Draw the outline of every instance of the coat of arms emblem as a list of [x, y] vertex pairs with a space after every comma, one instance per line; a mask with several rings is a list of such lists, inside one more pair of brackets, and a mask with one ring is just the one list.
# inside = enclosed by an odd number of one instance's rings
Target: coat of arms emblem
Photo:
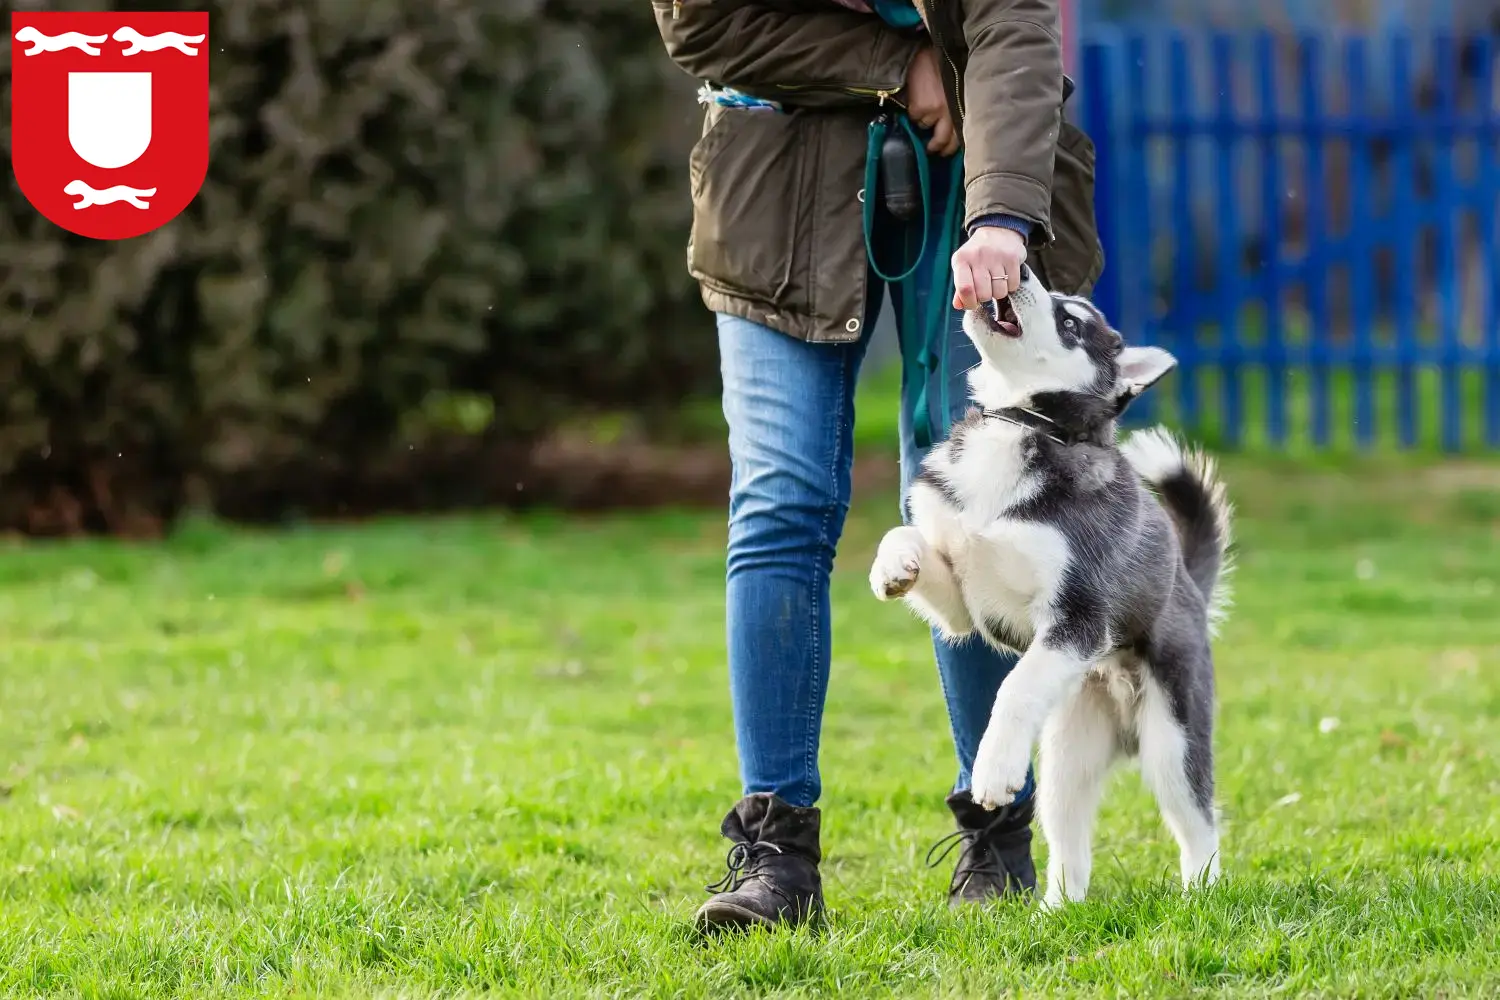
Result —
[[124, 239], [147, 233], [170, 221], [190, 203], [205, 179], [208, 156], [208, 15], [204, 12], [113, 12], [14, 12], [11, 17], [12, 167], [21, 191], [42, 216], [72, 232], [98, 239]]

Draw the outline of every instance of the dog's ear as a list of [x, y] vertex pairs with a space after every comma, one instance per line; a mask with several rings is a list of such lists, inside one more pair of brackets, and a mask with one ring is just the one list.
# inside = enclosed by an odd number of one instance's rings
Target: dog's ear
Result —
[[1130, 403], [1175, 368], [1177, 364], [1175, 357], [1163, 348], [1149, 346], [1125, 347], [1117, 358], [1119, 371], [1116, 389], [1116, 414], [1122, 413]]

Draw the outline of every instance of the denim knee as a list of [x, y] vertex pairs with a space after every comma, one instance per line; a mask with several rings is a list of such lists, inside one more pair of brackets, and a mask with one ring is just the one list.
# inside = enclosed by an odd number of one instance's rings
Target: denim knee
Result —
[[737, 457], [730, 499], [728, 573], [760, 567], [805, 568], [810, 558], [824, 567], [831, 566], [849, 502], [837, 494], [831, 470], [815, 470], [790, 455]]

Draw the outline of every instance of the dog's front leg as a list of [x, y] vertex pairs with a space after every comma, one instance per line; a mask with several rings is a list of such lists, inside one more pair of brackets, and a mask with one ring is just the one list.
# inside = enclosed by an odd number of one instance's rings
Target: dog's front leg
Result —
[[1033, 751], [1045, 721], [1066, 696], [1080, 684], [1094, 661], [1043, 629], [1002, 683], [972, 768], [972, 797], [986, 810], [1011, 803], [1024, 786]]
[[931, 545], [916, 527], [900, 526], [890, 530], [882, 540], [870, 573], [870, 585], [875, 596], [882, 601], [904, 597], [911, 608], [950, 641], [962, 638], [973, 631], [974, 626], [957, 581], [946, 558]]

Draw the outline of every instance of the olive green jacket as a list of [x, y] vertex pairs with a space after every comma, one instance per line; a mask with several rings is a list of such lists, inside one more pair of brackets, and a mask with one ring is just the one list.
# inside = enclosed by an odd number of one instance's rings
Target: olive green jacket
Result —
[[[900, 102], [908, 65], [927, 39], [827, 0], [652, 0], [656, 21], [671, 59], [697, 79], [782, 103], [787, 114], [710, 105], [689, 165], [694, 215], [687, 260], [708, 308], [747, 318], [802, 339], [833, 343], [858, 339], [865, 314], [868, 273], [861, 223], [867, 127], [882, 102]], [[1094, 150], [1089, 138], [1062, 118], [1063, 85], [1056, 0], [918, 0], [941, 58], [945, 88], [965, 143], [965, 218], [1010, 214], [1033, 222], [1031, 261], [1051, 288], [1074, 294], [1087, 292], [1104, 266], [1093, 210]]]

